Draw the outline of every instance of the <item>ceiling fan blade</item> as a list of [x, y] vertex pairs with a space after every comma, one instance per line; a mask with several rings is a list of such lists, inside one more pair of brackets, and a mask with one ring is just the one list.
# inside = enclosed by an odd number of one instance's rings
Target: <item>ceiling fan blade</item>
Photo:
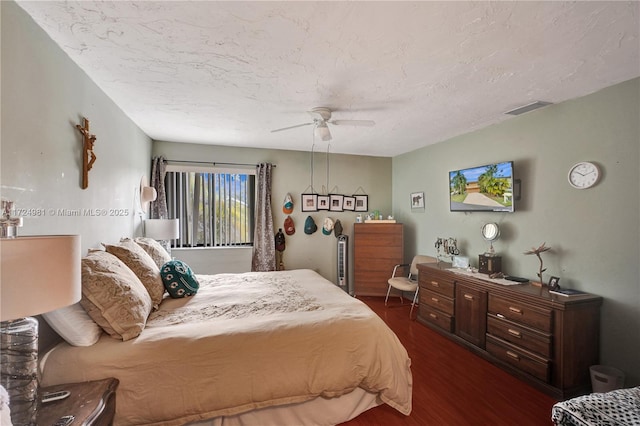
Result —
[[292, 126], [283, 128], [277, 129], [271, 131], [272, 133], [296, 128], [306, 126], [315, 124], [312, 122], [308, 122], [310, 123], [306, 123]]
[[375, 125], [375, 122], [371, 120], [334, 120], [329, 122], [330, 124], [337, 125], [350, 125], [354, 126], [371, 127]]

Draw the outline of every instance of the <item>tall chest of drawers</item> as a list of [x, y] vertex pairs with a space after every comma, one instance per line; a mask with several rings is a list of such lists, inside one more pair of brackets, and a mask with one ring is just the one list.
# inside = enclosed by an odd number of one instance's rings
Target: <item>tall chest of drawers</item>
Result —
[[395, 265], [404, 263], [403, 223], [355, 223], [354, 228], [354, 292], [356, 296], [385, 296], [388, 288], [388, 280], [391, 276]]
[[589, 366], [598, 363], [599, 351], [599, 327], [601, 298], [592, 294], [569, 298], [551, 294], [545, 289], [528, 284], [508, 285], [497, 284], [482, 274], [461, 274], [452, 271], [449, 263], [419, 265], [420, 303], [418, 321], [439, 332], [507, 371], [522, 380], [559, 399], [563, 399], [590, 392]]

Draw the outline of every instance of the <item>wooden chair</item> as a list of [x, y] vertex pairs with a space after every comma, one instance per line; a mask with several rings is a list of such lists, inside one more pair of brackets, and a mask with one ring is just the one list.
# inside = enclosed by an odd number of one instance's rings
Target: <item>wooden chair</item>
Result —
[[[388, 281], [388, 289], [385, 300], [385, 304], [386, 306], [391, 289], [394, 288], [400, 291], [401, 304], [403, 301], [403, 292], [414, 292], [410, 314], [410, 319], [412, 316], [412, 312], [418, 298], [419, 289], [418, 280], [418, 272], [417, 265], [421, 263], [437, 263], [437, 259], [430, 256], [420, 255], [416, 255], [410, 264], [399, 264], [394, 266], [392, 276]], [[398, 269], [404, 269], [409, 266], [409, 273], [405, 276], [396, 276]]]

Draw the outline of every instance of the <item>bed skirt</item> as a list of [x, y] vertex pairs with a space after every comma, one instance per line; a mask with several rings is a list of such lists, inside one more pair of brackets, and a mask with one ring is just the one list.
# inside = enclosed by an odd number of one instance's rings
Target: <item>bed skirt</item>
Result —
[[236, 415], [219, 417], [199, 422], [189, 423], [189, 426], [245, 426], [249, 425], [272, 426], [292, 425], [321, 426], [335, 425], [353, 419], [363, 412], [382, 404], [376, 393], [368, 392], [358, 387], [354, 391], [336, 398], [327, 398], [319, 397], [306, 402], [281, 406], [267, 407]]

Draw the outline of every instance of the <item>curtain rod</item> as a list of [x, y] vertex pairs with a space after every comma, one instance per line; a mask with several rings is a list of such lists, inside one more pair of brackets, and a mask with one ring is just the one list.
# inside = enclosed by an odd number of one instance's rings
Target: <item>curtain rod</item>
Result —
[[[243, 163], [218, 162], [204, 161], [177, 160], [173, 160], [165, 159], [165, 162], [179, 163], [198, 164], [206, 164], [216, 166], [216, 165], [239, 166], [257, 166], [257, 164]], [[274, 164], [272, 164], [272, 167], [278, 167]]]

